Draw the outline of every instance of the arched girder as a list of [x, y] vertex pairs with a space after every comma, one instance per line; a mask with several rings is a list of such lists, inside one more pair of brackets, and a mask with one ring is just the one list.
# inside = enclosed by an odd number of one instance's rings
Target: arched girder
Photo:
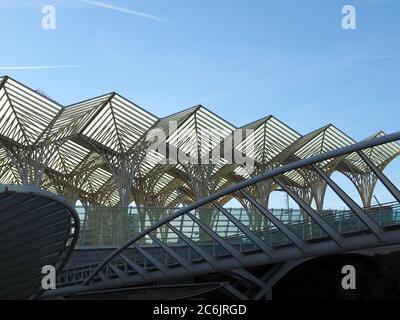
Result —
[[[92, 283], [98, 273], [103, 270], [107, 270], [108, 266], [130, 246], [164, 225], [168, 225], [179, 238], [183, 238], [187, 247], [193, 249], [200, 255], [203, 262], [191, 265], [193, 274], [207, 273], [219, 270], [235, 269], [248, 266], [254, 266], [260, 263], [268, 264], [295, 259], [301, 259], [318, 255], [356, 250], [365, 247], [378, 247], [400, 242], [400, 231], [395, 228], [386, 229], [355, 203], [331, 179], [318, 165], [329, 159], [340, 157], [353, 152], [366, 149], [371, 146], [383, 144], [400, 139], [400, 132], [397, 133], [362, 142], [335, 150], [309, 158], [297, 161], [264, 173], [254, 178], [239, 183], [178, 210], [129, 240], [126, 244], [117, 249], [101, 263], [95, 269], [82, 285], [73, 286], [69, 288], [60, 289], [58, 294], [68, 294], [103, 288], [107, 286], [121, 286], [120, 280], [96, 281]], [[311, 166], [342, 199], [351, 208], [351, 212], [357, 216], [364, 224], [361, 233], [353, 233], [345, 238], [339, 235], [340, 231], [327, 226], [326, 222], [302, 202], [302, 205], [327, 234], [310, 242], [304, 240], [296, 232], [280, 222], [264, 208], [248, 195], [246, 195], [269, 220], [291, 240], [288, 245], [281, 247], [274, 247], [268, 242], [270, 257], [264, 253], [252, 252], [244, 257], [236, 255], [229, 255], [216, 259], [204, 251], [207, 245], [202, 243], [195, 243], [172, 225], [174, 220], [225, 196], [242, 190], [250, 185], [257, 183], [266, 179], [277, 178], [286, 172]], [[146, 271], [147, 280], [160, 281], [166, 278], [176, 277], [183, 274], [183, 269], [179, 267], [160, 271]], [[131, 284], [140, 283], [139, 277], [133, 274], [124, 278], [125, 284]], [[211, 232], [209, 228], [203, 226], [207, 232]], [[233, 241], [230, 245], [238, 245]], [[230, 252], [232, 247], [226, 247]], [[260, 237], [261, 233], [254, 235]], [[299, 202], [295, 195], [291, 194]], [[400, 203], [400, 199], [396, 200]]]

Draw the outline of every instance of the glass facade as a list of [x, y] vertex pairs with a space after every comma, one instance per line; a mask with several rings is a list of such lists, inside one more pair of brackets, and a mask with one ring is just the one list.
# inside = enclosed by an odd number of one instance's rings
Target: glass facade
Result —
[[[121, 245], [133, 236], [142, 232], [155, 223], [173, 213], [180, 208], [147, 208], [125, 207], [84, 207], [75, 207], [81, 220], [81, 229], [78, 247], [111, 247]], [[247, 210], [243, 208], [228, 208], [227, 211], [261, 238], [272, 246], [288, 244], [288, 241], [278, 229], [257, 210]], [[325, 237], [327, 236], [322, 229], [301, 210], [289, 209], [270, 209], [270, 212], [286, 225], [295, 233], [305, 240], [310, 241]], [[245, 245], [247, 240], [243, 234], [224, 214], [213, 208], [200, 208], [190, 213], [223, 238], [229, 239], [236, 243]], [[330, 225], [340, 233], [345, 235], [366, 230], [366, 227], [356, 215], [350, 210], [323, 210], [320, 214]], [[176, 228], [186, 236], [197, 242], [204, 242], [212, 240], [187, 213], [169, 223], [172, 227]], [[400, 223], [400, 204], [388, 204], [370, 208], [368, 212], [379, 225], [386, 227]], [[168, 244], [178, 244], [183, 242], [178, 235], [166, 225], [154, 232], [155, 237]], [[153, 245], [153, 240], [149, 237], [141, 239], [142, 245]], [[201, 215], [207, 219], [200, 219]]]

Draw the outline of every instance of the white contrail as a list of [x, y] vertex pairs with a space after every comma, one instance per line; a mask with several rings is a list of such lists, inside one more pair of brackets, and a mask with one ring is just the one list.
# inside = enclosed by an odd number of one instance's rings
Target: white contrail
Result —
[[43, 69], [57, 69], [76, 68], [81, 68], [88, 67], [90, 66], [82, 65], [50, 65], [48, 66], [0, 66], [0, 70], [24, 70]]
[[95, 6], [113, 10], [116, 11], [133, 15], [138, 16], [149, 19], [166, 22], [167, 20], [164, 19], [157, 16], [152, 15], [137, 11], [134, 11], [130, 9], [120, 7], [110, 4], [96, 1], [88, 0], [78, 0], [81, 2]]

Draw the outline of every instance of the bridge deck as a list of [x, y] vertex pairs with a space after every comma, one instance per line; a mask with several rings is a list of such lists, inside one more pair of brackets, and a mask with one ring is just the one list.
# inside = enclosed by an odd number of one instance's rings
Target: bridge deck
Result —
[[[274, 264], [286, 261], [393, 245], [400, 243], [400, 227], [398, 215], [400, 200], [400, 192], [393, 184], [365, 155], [363, 150], [400, 139], [400, 133], [363, 141], [359, 143], [309, 158], [293, 162], [227, 188], [174, 212], [135, 235], [123, 245], [114, 251], [99, 264], [76, 268], [59, 275], [59, 289], [45, 293], [47, 297], [62, 295], [73, 295], [78, 293], [132, 286], [191, 276], [222, 272], [256, 266]], [[320, 163], [356, 153], [397, 201], [389, 205], [372, 208], [362, 208], [334, 182], [330, 176], [320, 167]], [[328, 214], [316, 211], [282, 181], [282, 176], [292, 171], [306, 168], [318, 176], [340, 198], [349, 209], [340, 213]], [[274, 180], [300, 207], [305, 218], [301, 223], [292, 223], [281, 220], [249, 194], [245, 188], [269, 179]], [[234, 193], [238, 193], [254, 207], [265, 223], [254, 225], [247, 225], [218, 204], [218, 200]], [[224, 216], [237, 231], [234, 235], [225, 236], [201, 214], [204, 207], [214, 207], [220, 216]], [[198, 230], [195, 237], [181, 222], [188, 221]]]

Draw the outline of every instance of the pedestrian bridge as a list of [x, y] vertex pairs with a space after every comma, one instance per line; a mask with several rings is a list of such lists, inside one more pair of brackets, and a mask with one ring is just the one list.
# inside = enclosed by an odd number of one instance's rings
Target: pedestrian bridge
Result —
[[[42, 297], [71, 296], [84, 293], [123, 288], [150, 285], [167, 281], [177, 281], [200, 275], [215, 273], [234, 272], [262, 287], [263, 280], [249, 273], [246, 268], [267, 265], [278, 265], [290, 261], [299, 261], [319, 256], [351, 252], [400, 244], [400, 191], [373, 163], [366, 155], [366, 149], [400, 140], [400, 133], [396, 133], [368, 140], [307, 159], [293, 162], [266, 172], [259, 176], [239, 183], [185, 207], [176, 210], [147, 226], [112, 252], [99, 263], [70, 267], [58, 275], [58, 289], [46, 292]], [[320, 163], [349, 155], [354, 153], [360, 157], [394, 198], [395, 202], [368, 208], [362, 208], [320, 167]], [[320, 177], [347, 206], [349, 210], [318, 212], [309, 205], [295, 192], [282, 181], [282, 176], [292, 171], [304, 168], [311, 170]], [[290, 216], [289, 211], [280, 215], [264, 207], [246, 191], [247, 187], [261, 182], [270, 178], [285, 191], [301, 209]], [[228, 194], [240, 193], [253, 206], [257, 219], [249, 219], [250, 213], [244, 220], [236, 213], [226, 209], [217, 201]], [[233, 287], [228, 288], [239, 298], [246, 298]], [[80, 247], [87, 246], [85, 238], [81, 232]]]

